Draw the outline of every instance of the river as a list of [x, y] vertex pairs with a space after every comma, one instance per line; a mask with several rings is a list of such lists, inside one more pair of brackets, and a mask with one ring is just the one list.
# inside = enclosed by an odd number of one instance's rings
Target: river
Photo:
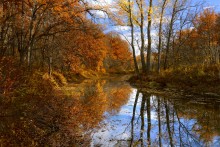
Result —
[[34, 102], [29, 102], [23, 103], [18, 106], [13, 106], [14, 112], [9, 112], [17, 116], [6, 117], [2, 117], [0, 123], [0, 146], [40, 146], [44, 145], [55, 146], [71, 146], [78, 143], [78, 146], [107, 147], [146, 146], [209, 146], [214, 147], [220, 146], [220, 100], [213, 97], [206, 98], [196, 96], [166, 97], [145, 92], [145, 94], [138, 89], [131, 87], [126, 81], [115, 79], [110, 79], [106, 80], [87, 80], [80, 84], [72, 84], [66, 92], [65, 98], [56, 99], [56, 102], [49, 100], [37, 100]]

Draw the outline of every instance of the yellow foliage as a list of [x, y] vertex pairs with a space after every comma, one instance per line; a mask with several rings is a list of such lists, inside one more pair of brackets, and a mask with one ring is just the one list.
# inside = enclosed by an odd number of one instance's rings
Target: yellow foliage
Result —
[[67, 83], [67, 81], [63, 74], [57, 72], [53, 72], [52, 75], [54, 79], [55, 77], [55, 79], [58, 83], [59, 84], [62, 86], [66, 85]]
[[50, 77], [48, 73], [45, 73], [43, 76], [44, 81], [45, 80], [48, 80], [54, 87], [58, 88], [59, 86], [59, 85], [56, 81], [53, 76]]
[[80, 72], [81, 75], [86, 78], [97, 78], [98, 77], [98, 73], [92, 70], [84, 70]]

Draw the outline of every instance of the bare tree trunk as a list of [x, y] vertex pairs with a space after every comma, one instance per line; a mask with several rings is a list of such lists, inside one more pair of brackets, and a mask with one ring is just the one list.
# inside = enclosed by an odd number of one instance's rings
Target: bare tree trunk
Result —
[[220, 47], [217, 46], [216, 49], [216, 55], [215, 53], [216, 60], [216, 64], [219, 64], [219, 53], [220, 55], [219, 50]]
[[3, 13], [4, 8], [3, 10], [4, 2], [3, 0], [1, 3], [0, 1], [0, 18], [3, 18], [4, 12]]
[[22, 8], [21, 15], [21, 33], [19, 38], [19, 34], [18, 37], [18, 41], [19, 39], [20, 37], [20, 42], [18, 44], [18, 48], [21, 48], [19, 49], [20, 59], [20, 64], [23, 65], [25, 56], [24, 44], [23, 39], [24, 24], [24, 0], [22, 0], [22, 3], [21, 8], [22, 6], [21, 10]]
[[175, 0], [173, 7], [172, 15], [171, 20], [169, 25], [169, 29], [167, 41], [166, 48], [165, 58], [164, 65], [164, 69], [167, 69], [168, 65], [168, 57], [170, 48], [170, 44], [171, 38], [173, 31], [173, 26], [175, 17], [177, 12], [176, 9], [178, 1], [179, 0]]
[[33, 7], [32, 10], [31, 18], [30, 22], [29, 31], [29, 39], [28, 48], [27, 59], [29, 70], [31, 67], [31, 58], [32, 54], [33, 42], [33, 28], [34, 22], [36, 15], [35, 17], [35, 13], [36, 9], [35, 11], [36, 7], [35, 9], [36, 5], [36, 1], [33, 2], [35, 2]]
[[132, 19], [132, 15], [131, 4], [131, 0], [128, 0], [129, 4], [129, 19], [131, 27], [131, 45], [133, 53], [133, 58], [135, 69], [136, 74], [139, 75], [139, 71], [138, 64], [136, 58], [136, 56], [134, 44], [134, 25]]
[[52, 57], [49, 57], [49, 75], [51, 78], [52, 72]]
[[149, 73], [151, 68], [150, 69], [151, 63], [151, 41], [152, 43], [151, 36], [151, 31], [152, 17], [151, 15], [152, 11], [152, 0], [150, 0], [150, 3], [148, 13], [148, 29], [147, 27], [148, 32], [147, 30], [148, 41], [147, 56], [147, 61], [146, 72]]
[[140, 0], [140, 2], [137, 2], [140, 12], [141, 15], [140, 16], [141, 21], [140, 24], [139, 28], [140, 26], [141, 38], [141, 49], [140, 53], [142, 66], [142, 72], [146, 72], [146, 66], [144, 53], [145, 45], [144, 29], [144, 16], [143, 12], [144, 14], [143, 7], [143, 0]]
[[159, 32], [159, 38], [158, 53], [158, 61], [157, 72], [160, 73], [160, 69], [161, 57], [162, 43], [162, 32], [163, 18], [165, 8], [167, 1], [168, 0], [164, 0], [163, 3], [160, 16]]

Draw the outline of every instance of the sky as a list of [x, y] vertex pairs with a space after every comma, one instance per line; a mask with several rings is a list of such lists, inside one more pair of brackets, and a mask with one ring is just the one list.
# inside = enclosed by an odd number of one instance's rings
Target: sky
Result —
[[[205, 0], [204, 8], [209, 8], [207, 7], [211, 8], [209, 7], [213, 8], [218, 12], [220, 12], [220, 0]], [[202, 0], [193, 0], [198, 2]]]
[[[106, 27], [104, 32], [107, 33], [112, 31], [117, 32], [120, 34], [121, 34], [122, 38], [126, 37], [126, 40], [130, 40], [130, 27], [126, 26], [118, 26], [113, 23], [106, 18], [107, 16], [101, 12], [96, 12], [99, 17], [100, 15], [101, 19], [93, 20], [97, 22], [96, 23], [100, 24], [104, 24]], [[202, 9], [206, 9], [210, 8], [215, 10], [215, 12], [220, 13], [220, 0], [191, 0], [193, 4], [194, 3], [203, 3]], [[102, 6], [114, 4], [115, 0], [98, 0], [99, 4], [101, 3]], [[157, 37], [157, 33], [156, 31], [152, 31], [151, 33], [153, 38], [159, 38]], [[139, 38], [140, 34], [139, 30], [137, 30], [137, 32], [135, 34], [136, 38]], [[154, 45], [153, 43], [153, 48], [157, 48], [155, 43]], [[134, 45], [136, 46], [137, 49], [138, 47], [138, 45]], [[139, 53], [140, 52], [136, 53], [139, 54]], [[156, 39], [155, 41], [157, 42]], [[149, 0], [145, 0], [147, 1]], [[156, 1], [158, 0], [154, 0]], [[105, 19], [102, 19], [103, 18]], [[146, 41], [147, 43], [147, 40]]]
[[[192, 0], [195, 2], [200, 2], [204, 1], [205, 2], [204, 7], [213, 7], [217, 10], [218, 10], [219, 13], [220, 11], [220, 0]], [[99, 2], [104, 3], [110, 4], [115, 0], [99, 0]]]

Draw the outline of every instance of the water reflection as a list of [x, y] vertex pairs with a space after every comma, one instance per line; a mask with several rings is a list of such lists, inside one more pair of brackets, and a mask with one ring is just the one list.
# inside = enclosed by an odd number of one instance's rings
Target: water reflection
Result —
[[149, 93], [144, 93], [132, 88], [124, 82], [104, 80], [99, 81], [86, 81], [78, 85], [74, 85], [67, 87], [64, 95], [57, 96], [55, 95], [40, 97], [37, 96], [25, 98], [14, 98], [12, 102], [8, 102], [0, 99], [0, 146], [72, 146], [76, 145], [81, 146], [101, 146], [105, 147], [120, 146], [161, 146], [220, 146], [220, 100], [213, 98], [202, 98], [198, 97], [191, 98], [185, 97], [177, 98], [156, 96]]
[[165, 98], [147, 93], [141, 93], [137, 90], [133, 90], [130, 98], [127, 104], [123, 106], [118, 114], [114, 115], [109, 115], [103, 122], [104, 126], [93, 135], [91, 146], [161, 146], [209, 146], [220, 146], [220, 105], [220, 100], [213, 98]]
[[103, 81], [86, 81], [78, 85], [69, 86], [65, 88], [64, 94], [58, 95], [46, 95], [42, 98], [37, 96], [23, 97], [15, 97], [12, 102], [7, 102], [3, 100], [0, 100], [0, 146], [73, 146], [77, 145], [82, 146], [89, 146], [91, 137], [90, 138], [91, 130], [94, 128], [103, 120], [105, 111], [110, 113], [108, 114], [115, 114], [119, 112], [122, 105], [127, 103], [131, 89], [129, 85], [124, 83], [120, 83], [102, 80]]

